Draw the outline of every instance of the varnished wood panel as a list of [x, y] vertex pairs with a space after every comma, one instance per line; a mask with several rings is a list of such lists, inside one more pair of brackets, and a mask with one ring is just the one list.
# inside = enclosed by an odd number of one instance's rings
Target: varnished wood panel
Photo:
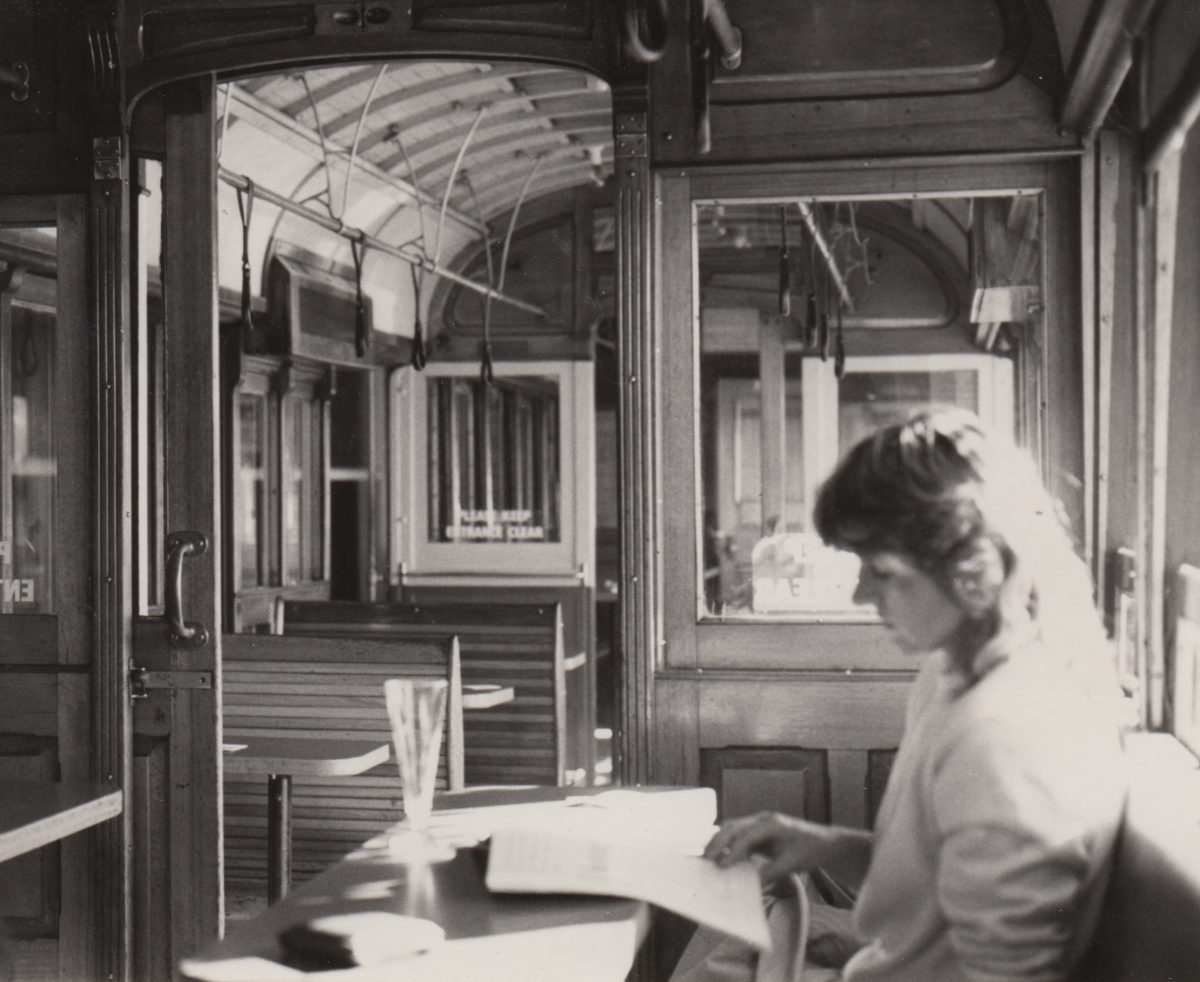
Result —
[[[60, 845], [53, 843], [4, 862], [0, 885], [0, 914], [11, 936], [22, 939], [57, 938], [59, 931], [60, 905]], [[0, 734], [0, 781], [53, 781], [59, 778], [58, 742], [53, 735]], [[0, 710], [0, 718], [10, 718]]]
[[817, 750], [794, 748], [734, 746], [701, 750], [701, 783], [716, 790], [718, 798], [718, 817], [722, 822], [764, 810], [770, 810], [821, 822], [828, 821], [830, 816], [829, 775], [826, 754]]
[[138, 846], [134, 853], [132, 877], [134, 883], [131, 928], [133, 942], [130, 970], [133, 982], [149, 982], [170, 977], [173, 970], [168, 948], [155, 940], [152, 932], [161, 929], [161, 912], [170, 905], [170, 878], [161, 874], [170, 866], [169, 839], [162, 831], [160, 817], [162, 803], [168, 798], [170, 778], [168, 770], [169, 746], [167, 739], [141, 736], [135, 739], [132, 751], [134, 778], [132, 793], [127, 796], [127, 811], [134, 839]]

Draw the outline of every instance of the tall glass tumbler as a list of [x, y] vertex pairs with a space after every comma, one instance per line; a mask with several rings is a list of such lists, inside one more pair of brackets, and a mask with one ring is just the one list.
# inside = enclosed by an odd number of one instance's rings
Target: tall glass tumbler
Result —
[[412, 830], [421, 830], [431, 815], [448, 694], [448, 682], [444, 679], [391, 678], [384, 682], [385, 698], [401, 780], [406, 825]]

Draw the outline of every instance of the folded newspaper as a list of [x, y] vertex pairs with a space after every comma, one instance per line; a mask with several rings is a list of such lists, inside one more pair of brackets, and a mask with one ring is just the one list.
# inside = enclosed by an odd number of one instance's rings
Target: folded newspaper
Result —
[[491, 834], [485, 883], [493, 892], [594, 894], [618, 896], [650, 902], [764, 951], [770, 945], [759, 880], [755, 866], [748, 862], [723, 868], [694, 854], [694, 840], [677, 834], [673, 846], [669, 827], [643, 827], [644, 836], [607, 833], [593, 824], [583, 828], [560, 830], [537, 827], [496, 828]]

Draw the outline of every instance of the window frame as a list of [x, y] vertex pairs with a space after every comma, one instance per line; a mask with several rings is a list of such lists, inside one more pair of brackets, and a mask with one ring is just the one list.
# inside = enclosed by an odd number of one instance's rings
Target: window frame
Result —
[[428, 365], [422, 373], [406, 366], [393, 373], [390, 386], [392, 431], [395, 450], [392, 459], [391, 490], [392, 574], [407, 585], [442, 582], [445, 577], [487, 579], [522, 577], [560, 580], [565, 576], [592, 582], [592, 518], [595, 509], [593, 480], [594, 442], [590, 427], [593, 383], [591, 362], [579, 361], [494, 362], [495, 377], [545, 376], [555, 379], [559, 391], [558, 444], [560, 542], [429, 542], [428, 379], [448, 377], [476, 378], [480, 369], [476, 363], [446, 362]]

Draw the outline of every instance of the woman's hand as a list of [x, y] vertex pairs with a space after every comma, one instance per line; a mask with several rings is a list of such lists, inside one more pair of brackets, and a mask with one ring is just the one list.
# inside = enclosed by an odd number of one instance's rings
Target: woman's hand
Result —
[[868, 831], [821, 824], [774, 812], [763, 812], [724, 823], [706, 847], [704, 856], [723, 867], [755, 855], [764, 856], [767, 861], [759, 870], [763, 882], [768, 884], [792, 872], [805, 871], [820, 867], [848, 888], [855, 889], [861, 884], [870, 860], [872, 837]]
[[825, 863], [830, 857], [838, 831], [827, 826], [774, 812], [762, 812], [752, 816], [732, 820], [722, 825], [707, 846], [704, 856], [722, 866], [727, 866], [755, 855], [763, 855], [768, 861], [760, 870], [760, 876], [766, 884], [792, 872], [808, 870]]

